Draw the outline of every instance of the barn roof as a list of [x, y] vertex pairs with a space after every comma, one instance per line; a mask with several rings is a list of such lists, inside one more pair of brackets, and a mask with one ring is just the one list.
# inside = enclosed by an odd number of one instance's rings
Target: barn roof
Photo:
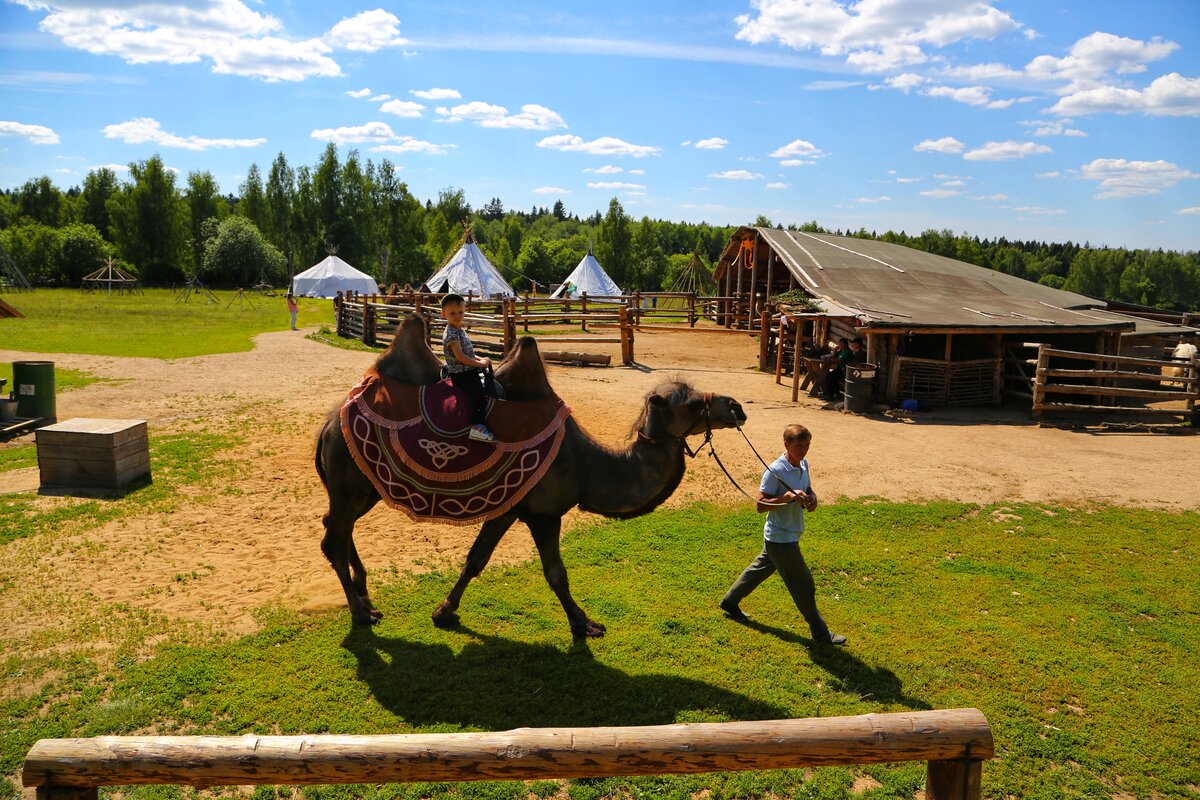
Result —
[[760, 227], [744, 227], [735, 232], [718, 265], [715, 276], [720, 279], [728, 269], [738, 268], [739, 242], [757, 233], [806, 292], [852, 311], [869, 328], [963, 328], [1001, 330], [1008, 328], [1097, 329], [1143, 333], [1172, 327], [1103, 310], [1104, 303], [1082, 295], [1056, 289], [982, 267], [887, 242]]

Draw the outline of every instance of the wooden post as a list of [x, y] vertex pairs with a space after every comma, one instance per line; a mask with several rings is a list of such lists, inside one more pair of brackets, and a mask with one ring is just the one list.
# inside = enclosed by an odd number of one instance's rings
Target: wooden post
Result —
[[1045, 395], [1046, 372], [1048, 368], [1049, 357], [1046, 344], [1039, 344], [1037, 360], [1033, 389], [1032, 412], [1034, 419], [1041, 419]]
[[344, 308], [345, 304], [343, 300], [343, 293], [339, 291], [334, 299], [335, 313], [335, 329], [338, 336], [343, 335], [344, 317]]
[[581, 327], [582, 331], [587, 332], [587, 292], [581, 292], [580, 299]]
[[529, 310], [529, 298], [527, 294], [524, 299], [524, 308], [523, 331], [527, 334], [529, 331], [529, 324], [528, 320]]
[[625, 306], [621, 306], [619, 310], [619, 319], [621, 346], [622, 364], [628, 364], [632, 362], [631, 347], [631, 337], [632, 331], [629, 321], [629, 312]]
[[[775, 372], [775, 382], [777, 385], [781, 384], [781, 380], [784, 357], [784, 345], [787, 321], [787, 316], [781, 313], [777, 338], [777, 346]], [[793, 365], [795, 362], [795, 356], [793, 356]]]
[[756, 231], [753, 238], [754, 246], [751, 259], [751, 272], [749, 286], [749, 303], [747, 309], [747, 317], [746, 326], [747, 330], [751, 329], [752, 322], [757, 316], [757, 288], [759, 272], [759, 245], [760, 237]]
[[642, 298], [640, 290], [635, 290], [634, 297], [634, 307], [633, 320], [635, 324], [640, 324], [642, 317]]
[[687, 300], [688, 304], [688, 317], [689, 327], [694, 328], [696, 323], [696, 295], [694, 291], [689, 291]]
[[760, 315], [759, 326], [760, 339], [759, 348], [759, 370], [763, 372], [767, 371], [771, 328], [770, 321], [770, 313], [765, 307]]
[[375, 313], [374, 305], [370, 303], [368, 298], [364, 296], [362, 305], [363, 315], [363, 343], [369, 345], [375, 345]]
[[[510, 311], [510, 306], [515, 313], [516, 298], [512, 299], [505, 299], [502, 304], [501, 322], [503, 327], [502, 332], [502, 356], [506, 358], [509, 354], [513, 345], [512, 339], [510, 333], [510, 325], [514, 325]], [[527, 296], [524, 302], [528, 302]]]
[[773, 287], [774, 273], [774, 269], [776, 258], [773, 248], [768, 250], [765, 288], [764, 295], [765, 302], [769, 303]]
[[925, 800], [978, 800], [981, 796], [981, 783], [982, 761], [978, 760], [959, 759], [961, 760], [928, 761]]
[[[800, 383], [800, 377], [802, 330], [803, 325], [797, 322], [794, 340], [792, 381], [792, 402], [797, 403]], [[817, 323], [814, 319], [813, 324], [815, 329]]]

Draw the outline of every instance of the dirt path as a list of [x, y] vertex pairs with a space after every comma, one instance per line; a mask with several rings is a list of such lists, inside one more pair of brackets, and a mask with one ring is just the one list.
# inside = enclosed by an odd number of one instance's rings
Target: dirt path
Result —
[[[374, 359], [372, 354], [336, 349], [287, 331], [260, 335], [253, 351], [172, 361], [0, 351], [0, 360], [40, 358], [120, 382], [96, 384], [58, 396], [58, 417], [146, 418], [153, 434], [232, 428], [246, 442], [237, 455], [253, 459], [252, 466], [227, 492], [172, 513], [122, 520], [68, 541], [19, 540], [6, 547], [8, 590], [0, 594], [0, 614], [10, 635], [70, 622], [34, 599], [49, 593], [78, 596], [92, 603], [122, 603], [213, 624], [232, 633], [254, 629], [253, 610], [276, 602], [309, 610], [343, 605], [340, 586], [318, 550], [325, 497], [313, 467], [313, 440], [321, 420]], [[621, 446], [646, 392], [665, 378], [683, 377], [699, 388], [731, 394], [743, 403], [749, 417], [745, 432], [767, 458], [777, 454], [782, 426], [796, 420], [815, 432], [811, 456], [815, 487], [824, 498], [949, 499], [978, 503], [1005, 502], [1108, 503], [1176, 509], [1200, 509], [1200, 445], [1194, 437], [1122, 434], [1097, 435], [1033, 427], [1021, 414], [983, 410], [927, 415], [916, 421], [837, 414], [806, 398], [793, 406], [789, 388], [756, 371], [757, 345], [748, 337], [642, 333], [637, 341], [639, 368], [550, 368], [551, 381], [585, 428], [603, 442]], [[381, 506], [363, 518], [356, 540], [364, 560], [376, 576], [387, 570], [423, 569], [461, 561], [474, 535], [474, 529], [412, 524]], [[670, 506], [700, 501], [732, 505], [743, 501], [706, 455], [693, 462]], [[715, 437], [723, 461], [752, 493], [762, 468], [734, 431], [721, 431]], [[0, 494], [37, 488], [36, 469], [0, 473]], [[518, 526], [500, 546], [498, 559], [528, 557], [530, 542]], [[568, 527], [590, 518], [577, 513], [568, 519]]]

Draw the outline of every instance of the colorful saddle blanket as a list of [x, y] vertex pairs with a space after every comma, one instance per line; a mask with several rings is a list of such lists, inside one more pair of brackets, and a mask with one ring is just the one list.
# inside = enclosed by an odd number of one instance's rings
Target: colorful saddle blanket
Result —
[[543, 476], [560, 449], [570, 409], [557, 396], [535, 401], [490, 400], [485, 422], [497, 438], [493, 444], [469, 440], [470, 410], [466, 395], [446, 381], [420, 386], [401, 382], [369, 370], [360, 384], [352, 388], [340, 412], [341, 429], [352, 456], [388, 505], [404, 512], [412, 519], [462, 525], [473, 524], [499, 517], [522, 499]]

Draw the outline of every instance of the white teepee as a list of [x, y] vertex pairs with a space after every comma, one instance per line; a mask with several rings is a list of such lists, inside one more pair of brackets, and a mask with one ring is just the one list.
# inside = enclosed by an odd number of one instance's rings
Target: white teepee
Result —
[[594, 296], [613, 297], [620, 296], [623, 292], [603, 269], [589, 248], [588, 252], [561, 285], [550, 296], [554, 298], [575, 298], [585, 293], [590, 297]]
[[330, 255], [325, 259], [309, 269], [296, 275], [293, 279], [293, 291], [296, 295], [311, 297], [334, 297], [339, 292], [357, 292], [361, 294], [376, 294], [379, 290], [378, 285], [373, 277], [358, 270], [334, 255]]
[[468, 236], [466, 241], [444, 266], [424, 283], [435, 293], [443, 293], [452, 292], [466, 296], [470, 294], [477, 298], [511, 296], [515, 294], [512, 288], [489, 261], [474, 241]]

